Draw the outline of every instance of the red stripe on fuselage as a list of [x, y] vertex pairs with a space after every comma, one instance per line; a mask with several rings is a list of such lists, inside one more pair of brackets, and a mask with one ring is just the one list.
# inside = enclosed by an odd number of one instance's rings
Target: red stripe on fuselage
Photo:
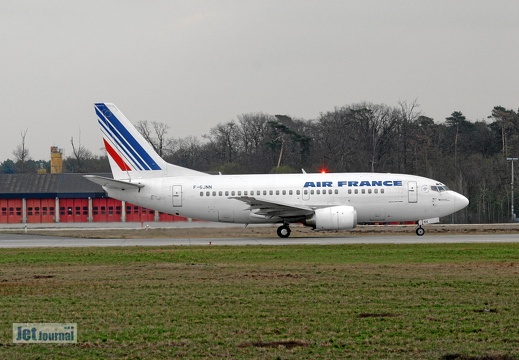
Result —
[[104, 145], [105, 143], [105, 148], [110, 156], [115, 161], [122, 171], [131, 171], [131, 169], [127, 164], [103, 137]]

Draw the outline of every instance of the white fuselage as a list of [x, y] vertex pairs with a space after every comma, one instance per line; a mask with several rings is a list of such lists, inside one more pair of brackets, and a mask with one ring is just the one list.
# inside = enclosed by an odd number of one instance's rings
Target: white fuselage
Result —
[[258, 211], [240, 199], [244, 197], [291, 206], [318, 209], [336, 206], [351, 206], [355, 208], [358, 222], [383, 222], [414, 221], [445, 216], [464, 208], [469, 202], [466, 198], [434, 180], [422, 177], [401, 174], [361, 173], [329, 173], [323, 174], [231, 175], [197, 176], [185, 176], [133, 179], [132, 182], [144, 185], [141, 189], [118, 190], [105, 187], [108, 196], [162, 212], [209, 221], [231, 222], [247, 224], [284, 222], [283, 217], [258, 215]]

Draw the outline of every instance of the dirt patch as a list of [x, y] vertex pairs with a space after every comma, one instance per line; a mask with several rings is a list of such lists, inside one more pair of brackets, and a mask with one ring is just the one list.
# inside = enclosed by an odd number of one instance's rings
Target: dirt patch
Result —
[[393, 317], [397, 317], [398, 315], [390, 313], [362, 313], [357, 316], [360, 318], [382, 318]]
[[288, 341], [266, 341], [248, 342], [242, 343], [237, 346], [242, 347], [248, 347], [273, 348], [278, 348], [282, 347], [283, 348], [292, 349], [296, 347], [306, 347], [310, 345], [306, 342], [298, 340], [290, 340]]

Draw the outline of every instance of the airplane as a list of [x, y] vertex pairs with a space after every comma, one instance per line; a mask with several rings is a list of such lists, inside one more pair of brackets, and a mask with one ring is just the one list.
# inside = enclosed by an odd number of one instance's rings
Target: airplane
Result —
[[95, 110], [114, 179], [95, 175], [85, 175], [86, 178], [102, 186], [109, 197], [128, 202], [165, 213], [214, 222], [249, 224], [280, 224], [276, 234], [283, 239], [291, 235], [290, 223], [301, 223], [316, 230], [351, 230], [359, 223], [404, 222], [417, 221], [416, 235], [423, 236], [425, 231], [422, 225], [439, 222], [439, 218], [449, 215], [466, 207], [470, 201], [464, 196], [451, 190], [441, 182], [420, 176], [385, 173], [309, 173], [289, 174], [213, 175], [168, 163], [162, 159], [119, 109], [113, 103], [95, 103]]

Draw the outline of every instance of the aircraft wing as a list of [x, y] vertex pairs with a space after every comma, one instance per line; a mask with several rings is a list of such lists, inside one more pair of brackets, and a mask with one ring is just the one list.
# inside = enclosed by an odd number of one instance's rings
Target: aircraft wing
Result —
[[285, 218], [292, 217], [300, 217], [310, 215], [313, 213], [313, 209], [309, 207], [304, 206], [300, 206], [269, 201], [259, 199], [252, 197], [243, 196], [239, 197], [231, 197], [231, 198], [247, 203], [249, 206], [248, 210], [254, 211], [254, 214], [261, 215], [266, 217], [271, 218], [276, 216]]
[[142, 184], [133, 183], [125, 181], [117, 180], [100, 176], [94, 175], [85, 175], [84, 177], [91, 181], [100, 185], [104, 187], [120, 190], [136, 189], [140, 189], [145, 186]]

